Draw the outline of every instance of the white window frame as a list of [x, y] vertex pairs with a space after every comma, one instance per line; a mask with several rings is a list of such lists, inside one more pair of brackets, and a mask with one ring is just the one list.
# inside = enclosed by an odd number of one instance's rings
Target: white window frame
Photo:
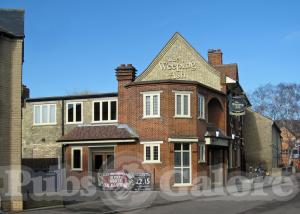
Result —
[[[149, 91], [147, 92], [141, 92], [141, 93], [143, 96], [143, 118], [158, 118], [162, 117], [160, 115], [160, 93], [161, 95], [162, 91]], [[154, 115], [153, 112], [154, 108], [153, 110], [153, 98], [154, 96], [158, 96], [158, 100], [157, 105], [158, 105], [157, 109], [158, 111], [157, 115]], [[150, 96], [150, 115], [147, 115], [146, 112], [146, 97], [149, 96]]]
[[[181, 151], [180, 149], [181, 155], [181, 166], [179, 167], [175, 167], [175, 162], [174, 164], [174, 168], [173, 166], [174, 171], [174, 173], [176, 169], [180, 169], [183, 176], [183, 170], [184, 168], [187, 169], [187, 168], [190, 169], [190, 179], [189, 183], [183, 183], [183, 177], [182, 175], [181, 182], [182, 183], [175, 183], [175, 179], [174, 181], [174, 185], [175, 187], [186, 186], [191, 186], [192, 184], [192, 156], [191, 143], [187, 143], [183, 142], [179, 144], [181, 144]], [[185, 150], [183, 150], [183, 144], [189, 144], [189, 167], [184, 167], [183, 165], [183, 152], [188, 152]], [[174, 153], [175, 155], [175, 151], [180, 151], [174, 149]]]
[[[150, 141], [148, 142], [141, 142], [140, 144], [144, 145], [144, 159], [143, 163], [161, 163], [160, 146], [162, 143], [163, 145], [163, 141]], [[154, 160], [154, 147], [157, 146], [158, 148], [158, 160]], [[146, 157], [146, 147], [150, 147], [150, 160], [147, 160]]]
[[[83, 167], [82, 168], [83, 164], [83, 160], [82, 156], [83, 158], [82, 149], [83, 151], [82, 147], [72, 147], [71, 150], [71, 170], [74, 171], [82, 171]], [[80, 168], [74, 168], [74, 150], [80, 150]]]
[[[67, 102], [66, 105], [66, 124], [82, 124], [84, 119], [83, 118], [83, 102]], [[71, 122], [68, 121], [68, 105], [69, 105], [72, 104], [74, 109], [73, 114], [73, 121]], [[76, 121], [76, 104], [81, 104], [81, 121]]]
[[[206, 119], [206, 113], [205, 102], [205, 98], [202, 94], [198, 94], [198, 119]], [[199, 110], [201, 110], [200, 105], [200, 100], [202, 97], [202, 104], [201, 102], [202, 108], [202, 112]]]
[[[191, 94], [194, 92], [188, 91], [173, 91], [175, 94], [175, 116], [173, 117], [180, 118], [191, 118]], [[186, 115], [184, 115], [184, 96], [188, 96], [188, 114]], [[177, 96], [179, 95], [181, 96], [180, 100], [181, 98], [181, 113], [179, 114], [177, 114]]]
[[[57, 115], [56, 117], [57, 109], [57, 105], [54, 103], [48, 103], [46, 104], [34, 104], [33, 107], [33, 124], [34, 126], [51, 125], [56, 125], [57, 123]], [[43, 106], [47, 106], [48, 110], [48, 122], [44, 123], [41, 121], [43, 121], [42, 114], [43, 116], [42, 110]], [[55, 117], [54, 122], [50, 122], [50, 106], [55, 106], [55, 110], [54, 117]], [[36, 107], [40, 107], [40, 113], [39, 111], [40, 117], [40, 123], [36, 123], [35, 113], [36, 109]]]
[[[205, 143], [201, 144], [198, 144], [199, 150], [199, 161], [197, 162], [201, 163], [205, 163], [206, 161], [206, 147]], [[203, 156], [201, 151], [201, 149], [203, 152]]]
[[[109, 99], [105, 98], [107, 99], [102, 99], [96, 100], [92, 102], [92, 123], [114, 123], [118, 122], [118, 100], [117, 98], [113, 98]], [[102, 115], [102, 106], [103, 102], [108, 102], [108, 120], [103, 120]], [[100, 103], [100, 107], [99, 105], [100, 111], [100, 120], [95, 120], [94, 113], [94, 104], [96, 103]], [[111, 102], [115, 102], [114, 101], [116, 102], [116, 120], [111, 120]]]

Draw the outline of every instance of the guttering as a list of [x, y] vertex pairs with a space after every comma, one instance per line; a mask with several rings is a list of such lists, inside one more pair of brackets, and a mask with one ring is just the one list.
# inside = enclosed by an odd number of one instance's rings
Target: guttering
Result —
[[125, 139], [123, 140], [105, 140], [89, 141], [61, 141], [63, 145], [72, 144], [95, 144], [112, 143], [127, 143], [136, 142], [136, 139]]
[[124, 86], [127, 88], [131, 87], [132, 86], [139, 85], [156, 84], [190, 84], [199, 86], [205, 88], [214, 92], [223, 95], [227, 95], [224, 92], [203, 84], [199, 82], [191, 80], [175, 80], [168, 79], [164, 80], [158, 80], [140, 81], [132, 82]]

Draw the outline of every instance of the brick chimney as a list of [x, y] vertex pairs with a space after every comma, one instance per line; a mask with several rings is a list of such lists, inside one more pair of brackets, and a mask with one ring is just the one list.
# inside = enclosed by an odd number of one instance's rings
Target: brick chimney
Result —
[[116, 68], [116, 76], [118, 81], [124, 81], [129, 83], [134, 81], [136, 76], [136, 71], [135, 67], [131, 64], [126, 64], [128, 65], [122, 64]]
[[129, 100], [130, 100], [129, 91], [131, 89], [124, 87], [128, 84], [134, 81], [136, 76], [136, 71], [135, 67], [131, 64], [122, 64], [116, 68], [116, 78], [118, 82], [118, 122], [121, 124], [127, 124], [128, 122], [127, 117], [128, 119], [128, 106], [130, 105]]
[[221, 49], [209, 49], [208, 52], [208, 63], [212, 65], [221, 65], [223, 64], [222, 59], [222, 53]]

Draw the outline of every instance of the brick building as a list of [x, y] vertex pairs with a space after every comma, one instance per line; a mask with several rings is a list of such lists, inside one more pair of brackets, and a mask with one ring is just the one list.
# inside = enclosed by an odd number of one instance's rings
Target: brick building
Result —
[[281, 129], [282, 145], [281, 144], [282, 150], [281, 155], [281, 159], [283, 166], [287, 166], [291, 165], [291, 161], [293, 164], [299, 171], [300, 167], [300, 163], [299, 159], [300, 159], [299, 153], [300, 143], [300, 121], [298, 120], [278, 120], [276, 122], [280, 128]]
[[[242, 114], [235, 116], [229, 113], [229, 102], [237, 95], [244, 97], [245, 105], [250, 105], [238, 81], [238, 70], [236, 64], [223, 64], [221, 50], [208, 50], [208, 62], [177, 32], [147, 68], [138, 77], [134, 66], [130, 64], [122, 64], [116, 68], [116, 78], [118, 82], [118, 93], [28, 99], [23, 110], [24, 115], [23, 136], [23, 158], [55, 158], [60, 157], [67, 170], [67, 175], [82, 177], [86, 175], [94, 175], [100, 171], [116, 171], [125, 170], [133, 172], [145, 171], [151, 173], [151, 182], [154, 188], [158, 188], [165, 184], [173, 187], [190, 186], [196, 186], [198, 176], [205, 175], [212, 179], [208, 185], [222, 185], [226, 182], [229, 172], [240, 170], [243, 166], [243, 159]], [[166, 176], [166, 172], [171, 172], [170, 176]]]
[[[0, 189], [1, 207], [0, 209], [17, 211], [22, 210], [22, 195], [20, 194], [21, 176], [20, 170], [21, 168], [21, 97], [22, 73], [24, 38], [24, 10], [4, 9], [0, 9]], [[5, 197], [4, 192], [11, 192], [11, 197]], [[15, 171], [15, 173], [6, 174], [5, 170]]]

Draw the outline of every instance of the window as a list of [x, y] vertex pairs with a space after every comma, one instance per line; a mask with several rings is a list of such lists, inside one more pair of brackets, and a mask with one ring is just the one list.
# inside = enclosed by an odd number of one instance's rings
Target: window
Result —
[[160, 163], [160, 144], [164, 143], [161, 141], [152, 141], [150, 142], [141, 142], [141, 144], [144, 144], [144, 163]]
[[73, 147], [72, 150], [71, 162], [71, 166], [73, 171], [81, 171], [82, 169], [82, 148], [80, 147]]
[[199, 94], [198, 97], [198, 117], [201, 119], [205, 119], [205, 100], [204, 96], [203, 96]]
[[191, 148], [189, 143], [175, 143], [174, 146], [174, 173], [175, 185], [182, 185], [191, 184]]
[[81, 123], [83, 118], [82, 103], [80, 102], [75, 102], [73, 103], [67, 103], [67, 123], [71, 124], [72, 123]]
[[93, 102], [93, 122], [117, 122], [117, 100], [100, 100], [102, 101], [97, 101]]
[[47, 125], [56, 124], [56, 104], [43, 104], [39, 105], [34, 105], [34, 125]]
[[189, 117], [191, 116], [190, 111], [190, 96], [191, 92], [181, 92], [177, 91], [176, 93], [175, 91], [175, 117]]
[[199, 162], [203, 163], [206, 162], [206, 155], [205, 144], [199, 144]]
[[158, 91], [160, 92], [142, 92], [143, 96], [143, 117], [146, 118], [155, 118], [160, 117], [160, 93], [162, 92]]

